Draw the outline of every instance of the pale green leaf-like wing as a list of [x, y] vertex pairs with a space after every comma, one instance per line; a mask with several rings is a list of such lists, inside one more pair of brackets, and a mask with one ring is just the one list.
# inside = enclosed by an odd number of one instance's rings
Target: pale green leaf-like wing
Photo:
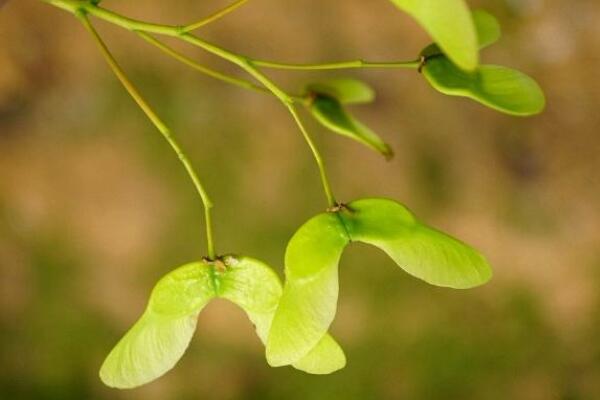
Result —
[[292, 364], [294, 368], [313, 374], [321, 375], [330, 374], [343, 368], [346, 366], [346, 357], [343, 350], [331, 335], [326, 334], [309, 353], [298, 361]]
[[355, 140], [380, 153], [388, 159], [392, 157], [393, 153], [390, 147], [375, 133], [370, 129], [352, 117], [343, 107], [337, 99], [324, 95], [317, 95], [313, 100], [310, 109], [314, 117], [324, 126], [334, 132]]
[[469, 71], [475, 70], [478, 65], [478, 46], [475, 28], [469, 8], [464, 0], [391, 0], [395, 5], [413, 17], [429, 34], [442, 50], [452, 61], [462, 69]]
[[[262, 342], [266, 345], [274, 314], [277, 308], [282, 292], [281, 284], [279, 278], [270, 267], [260, 261], [246, 257], [228, 257], [226, 261], [228, 267], [226, 271], [220, 275], [220, 297], [227, 299], [241, 307], [255, 326], [257, 334]], [[297, 369], [313, 374], [328, 374], [336, 371], [344, 367], [346, 362], [345, 356], [341, 348], [332, 337], [326, 334], [309, 353], [293, 365]]]
[[120, 341], [107, 357], [100, 370], [100, 377], [106, 385], [117, 388], [133, 388], [149, 382], [161, 376], [170, 370], [184, 354], [195, 331], [198, 313], [216, 294], [208, 267], [201, 263], [193, 263], [181, 267], [168, 274], [160, 280], [153, 290], [147, 307], [142, 316]]
[[271, 322], [281, 296], [282, 290], [279, 278], [273, 270], [261, 261], [245, 257], [230, 256], [226, 258], [227, 270], [219, 275], [219, 297], [226, 299], [234, 303], [244, 310], [256, 328], [257, 334], [262, 342], [266, 343]]
[[365, 199], [353, 202], [348, 205], [350, 210], [341, 214], [352, 240], [363, 242], [378, 247], [388, 254], [400, 267], [410, 274], [433, 285], [461, 289], [471, 288], [486, 283], [491, 277], [491, 269], [484, 257], [471, 247], [445, 234], [418, 222], [405, 207], [393, 201], [385, 199]]
[[460, 70], [444, 55], [431, 57], [426, 63], [423, 72], [428, 82], [437, 90], [446, 95], [468, 97], [489, 107], [508, 114], [519, 116], [525, 116], [534, 115], [542, 112], [545, 106], [545, 97], [539, 85], [530, 77], [518, 71], [501, 66], [483, 65], [475, 72], [471, 73]]
[[281, 299], [274, 318], [267, 344], [267, 362], [274, 367], [296, 363], [308, 354], [322, 340], [333, 320], [337, 309], [338, 288], [338, 264], [344, 247], [350, 242], [337, 214], [328, 213], [318, 215], [307, 222], [295, 233], [287, 247], [285, 260], [286, 281]]
[[336, 99], [343, 104], [357, 104], [374, 102], [375, 96], [375, 92], [369, 85], [359, 80], [348, 78], [336, 78], [313, 83], [308, 85], [306, 89], [310, 95], [311, 93], [325, 95]]
[[501, 28], [497, 19], [487, 11], [479, 9], [480, 10], [474, 10], [472, 14], [477, 34], [478, 41], [480, 49], [486, 48], [495, 43], [501, 38]]
[[[475, 25], [479, 48], [482, 49], [488, 47], [498, 41], [501, 36], [501, 28], [499, 23], [493, 15], [483, 10], [475, 10], [472, 14], [473, 20]], [[425, 48], [420, 54], [428, 59], [431, 58], [430, 57], [444, 55], [444, 53], [437, 44], [433, 43]]]
[[274, 367], [295, 364], [307, 356], [310, 352], [323, 338], [335, 316], [337, 305], [338, 287], [337, 266], [325, 269], [313, 279], [299, 282], [286, 282], [281, 300], [273, 321], [267, 344], [267, 362]]

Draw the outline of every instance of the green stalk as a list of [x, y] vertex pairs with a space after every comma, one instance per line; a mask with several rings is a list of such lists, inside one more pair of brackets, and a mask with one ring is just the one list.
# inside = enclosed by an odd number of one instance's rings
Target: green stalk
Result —
[[420, 64], [420, 60], [403, 61], [395, 62], [372, 62], [361, 60], [355, 60], [329, 63], [299, 64], [277, 62], [262, 60], [252, 60], [253, 64], [259, 67], [274, 69], [293, 70], [328, 70], [351, 69], [398, 69], [402, 68], [407, 69], [418, 69]]
[[112, 70], [127, 91], [168, 143], [177, 155], [192, 181], [199, 195], [204, 207], [207, 241], [208, 258], [212, 259], [216, 258], [213, 235], [211, 212], [213, 205], [197, 174], [188, 158], [172, 135], [170, 130], [158, 116], [129, 79], [87, 17], [85, 11], [81, 10], [76, 10], [75, 15], [80, 19], [84, 26], [91, 34], [98, 45], [105, 59]]
[[[270, 90], [262, 86], [260, 86], [246, 80], [233, 77], [206, 67], [202, 65], [190, 58], [178, 52], [152, 36], [142, 31], [135, 31], [136, 34], [149, 43], [158, 48], [168, 55], [180, 62], [196, 70], [209, 76], [227, 83], [246, 89], [265, 94], [273, 94]], [[298, 95], [289, 95], [295, 101], [301, 102], [305, 101], [305, 97]]]
[[295, 122], [302, 133], [313, 154], [321, 175], [321, 179], [329, 207], [334, 207], [338, 204], [334, 196], [327, 177], [325, 164], [315, 143], [301, 120], [296, 108], [293, 104], [286, 104], [286, 106], [293, 117]]
[[198, 29], [219, 19], [230, 13], [245, 4], [249, 0], [239, 0], [203, 19], [197, 22], [188, 25], [182, 28], [182, 32], [189, 32]]
[[136, 34], [149, 43], [162, 51], [166, 54], [180, 62], [208, 76], [239, 87], [262, 93], [271, 93], [266, 88], [256, 85], [251, 82], [233, 77], [206, 67], [198, 63], [192, 59], [180, 53], [152, 36], [142, 31], [136, 31]]

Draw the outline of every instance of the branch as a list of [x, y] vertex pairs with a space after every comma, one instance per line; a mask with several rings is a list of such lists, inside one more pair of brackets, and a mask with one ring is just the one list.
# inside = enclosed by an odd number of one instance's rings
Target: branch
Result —
[[249, 0], [239, 0], [203, 19], [197, 22], [187, 25], [182, 28], [182, 32], [189, 32], [198, 29], [219, 19], [227, 15], [240, 7], [245, 4]]

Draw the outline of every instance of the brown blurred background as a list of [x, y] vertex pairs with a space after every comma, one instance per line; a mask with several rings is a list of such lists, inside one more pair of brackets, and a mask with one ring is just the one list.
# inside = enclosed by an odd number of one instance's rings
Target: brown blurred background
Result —
[[[285, 87], [298, 92], [307, 81], [329, 76], [351, 76], [369, 81], [378, 91], [378, 102], [354, 111], [394, 146], [397, 156], [391, 163], [349, 140], [325, 132], [306, 117], [327, 159], [338, 197], [347, 200], [368, 196], [389, 196], [405, 203], [427, 222], [459, 236], [484, 252], [495, 266], [495, 279], [487, 286], [466, 292], [434, 288], [409, 277], [376, 249], [355, 245], [343, 257], [340, 308], [333, 330], [348, 352], [348, 368], [328, 377], [314, 377], [289, 369], [270, 369], [264, 361], [263, 350], [243, 313], [229, 303], [213, 303], [201, 314], [199, 328], [189, 351], [171, 373], [142, 389], [122, 392], [103, 387], [96, 375], [104, 356], [143, 310], [151, 286], [168, 270], [204, 255], [202, 210], [176, 158], [110, 73], [91, 40], [72, 16], [34, 0], [11, 0], [0, 11], [0, 399], [313, 399], [502, 400], [600, 399], [600, 77], [600, 3], [596, 0], [483, 0], [470, 3], [492, 11], [503, 23], [504, 39], [484, 53], [485, 61], [516, 67], [535, 77], [547, 92], [548, 108], [542, 116], [526, 119], [504, 116], [468, 101], [436, 94], [414, 71], [274, 72], [270, 75]], [[171, 126], [197, 166], [214, 199], [218, 250], [245, 254], [269, 261], [280, 273], [286, 241], [304, 220], [323, 209], [324, 201], [312, 157], [286, 112], [274, 99], [224, 85], [188, 70], [123, 30], [98, 22], [97, 26], [125, 68]], [[304, 62], [361, 58], [377, 60], [411, 59], [429, 42], [422, 30], [385, 0], [295, 1], [252, 0], [243, 9], [200, 32], [203, 37], [236, 51], [262, 58]], [[139, 18], [175, 24], [189, 22], [225, 5], [227, 1], [105, 1], [105, 6]], [[187, 52], [206, 64], [243, 76], [236, 69], [197, 50]]]

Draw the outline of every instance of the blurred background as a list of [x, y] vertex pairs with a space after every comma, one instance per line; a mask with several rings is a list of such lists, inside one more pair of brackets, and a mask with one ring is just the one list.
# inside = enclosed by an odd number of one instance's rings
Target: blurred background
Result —
[[[535, 400], [600, 399], [600, 111], [600, 3], [596, 0], [483, 0], [470, 2], [494, 13], [503, 24], [504, 39], [484, 53], [484, 61], [512, 66], [534, 76], [546, 91], [549, 106], [543, 115], [527, 119], [504, 116], [470, 101], [438, 95], [415, 71], [269, 72], [271, 77], [294, 93], [309, 81], [330, 76], [359, 77], [376, 87], [377, 103], [352, 110], [394, 146], [396, 157], [391, 163], [350, 140], [325, 132], [306, 116], [306, 120], [324, 153], [338, 198], [348, 200], [369, 196], [389, 196], [409, 206], [420, 218], [473, 244], [489, 258], [496, 272], [492, 283], [469, 292], [434, 288], [408, 276], [376, 249], [354, 244], [342, 257], [340, 310], [332, 330], [346, 349], [349, 366], [334, 375], [316, 378], [288, 368], [270, 369], [250, 323], [239, 309], [225, 302], [213, 302], [202, 314], [191, 348], [174, 370], [160, 380], [134, 391], [116, 391], [103, 386], [96, 375], [104, 356], [141, 313], [153, 284], [167, 271], [204, 255], [202, 209], [177, 159], [113, 77], [87, 34], [72, 16], [34, 0], [10, 0], [0, 11], [0, 399], [280, 399]], [[280, 274], [286, 242], [299, 225], [326, 205], [311, 155], [287, 113], [273, 98], [231, 87], [188, 70], [124, 30], [96, 22], [120, 62], [174, 130], [203, 177], [215, 201], [216, 236], [219, 252], [245, 254], [268, 261]], [[309, 62], [362, 58], [372, 60], [412, 59], [430, 41], [417, 25], [386, 1], [253, 0], [231, 16], [198, 32], [205, 38], [246, 55], [292, 62]], [[131, 16], [171, 24], [191, 22], [227, 4], [225, 0], [164, 2], [160, 1], [106, 0], [102, 4]], [[236, 69], [197, 50], [186, 48], [187, 54], [208, 65], [242, 76]]]

